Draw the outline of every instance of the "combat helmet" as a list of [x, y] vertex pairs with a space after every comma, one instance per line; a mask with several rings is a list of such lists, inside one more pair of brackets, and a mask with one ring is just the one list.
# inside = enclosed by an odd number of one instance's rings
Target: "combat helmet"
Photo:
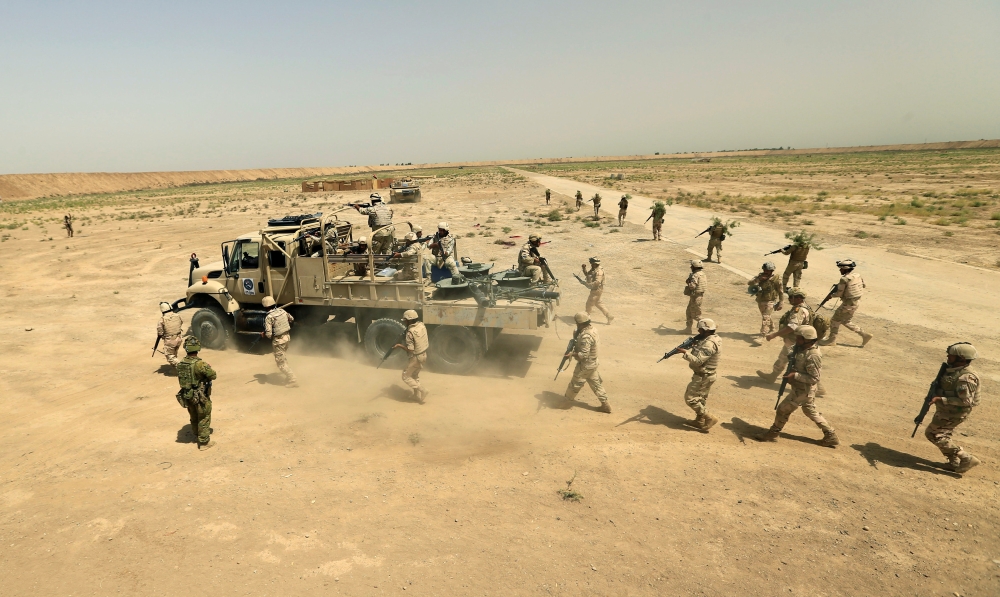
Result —
[[161, 302], [159, 305], [162, 314], [172, 311], [172, 309], [169, 303], [167, 302]]
[[960, 342], [947, 347], [947, 354], [957, 356], [963, 359], [971, 361], [978, 358], [978, 353], [974, 346], [966, 342]]
[[185, 338], [184, 348], [187, 353], [199, 352], [202, 348], [200, 341], [195, 335], [190, 335]]
[[794, 287], [787, 290], [787, 295], [790, 299], [795, 297], [799, 297], [804, 300], [807, 296], [805, 291], [798, 287]]
[[800, 325], [795, 329], [795, 334], [802, 337], [806, 340], [816, 340], [818, 337], [818, 333], [815, 327], [808, 325]]
[[712, 319], [706, 318], [698, 321], [697, 328], [699, 331], [703, 330], [707, 330], [716, 331], [717, 327], [716, 323]]
[[772, 272], [776, 270], [776, 268], [775, 264], [771, 261], [766, 261], [762, 266], [762, 270], [767, 271], [772, 271]]
[[835, 262], [839, 269], [840, 268], [850, 269], [854, 269], [857, 265], [855, 261], [851, 259], [846, 259]]

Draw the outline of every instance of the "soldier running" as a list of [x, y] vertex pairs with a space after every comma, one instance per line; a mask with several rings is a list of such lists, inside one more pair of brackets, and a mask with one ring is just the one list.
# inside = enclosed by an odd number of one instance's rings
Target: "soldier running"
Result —
[[619, 227], [623, 227], [627, 212], [629, 201], [629, 196], [628, 194], [622, 196], [618, 204], [619, 208], [618, 219]]
[[709, 240], [707, 250], [707, 256], [706, 261], [711, 262], [713, 251], [716, 253], [717, 263], [721, 263], [721, 251], [723, 242], [725, 239], [727, 230], [726, 225], [720, 221], [716, 221], [708, 228]]
[[938, 395], [932, 398], [931, 402], [936, 408], [933, 419], [925, 431], [925, 437], [936, 446], [948, 460], [947, 467], [957, 473], [963, 473], [980, 464], [980, 460], [951, 441], [954, 430], [968, 418], [974, 408], [980, 404], [980, 381], [977, 374], [970, 367], [972, 361], [978, 357], [978, 352], [971, 344], [963, 342], [947, 347], [947, 366], [938, 386]]
[[864, 281], [860, 274], [854, 271], [857, 263], [850, 259], [836, 262], [842, 276], [830, 298], [841, 298], [841, 304], [835, 312], [830, 321], [830, 331], [828, 339], [820, 343], [824, 345], [834, 345], [841, 325], [861, 336], [863, 349], [873, 338], [872, 334], [864, 332], [857, 324], [852, 323], [865, 287]]
[[579, 312], [573, 317], [577, 325], [576, 340], [574, 351], [563, 356], [571, 356], [577, 360], [572, 379], [566, 389], [565, 396], [567, 407], [572, 404], [585, 383], [588, 384], [601, 403], [598, 412], [611, 413], [611, 409], [598, 368], [598, 334], [586, 312]]
[[402, 374], [402, 381], [413, 390], [412, 399], [423, 405], [429, 392], [420, 385], [419, 375], [426, 361], [429, 346], [428, 335], [425, 325], [420, 321], [417, 312], [413, 310], [408, 310], [403, 313], [402, 321], [406, 326], [403, 344], [395, 344], [394, 348], [405, 349], [408, 355], [408, 363]]
[[810, 244], [806, 243], [794, 243], [785, 248], [781, 249], [781, 253], [790, 257], [782, 276], [782, 284], [786, 289], [789, 287], [788, 282], [790, 276], [793, 280], [792, 287], [799, 287], [810, 249]]
[[274, 299], [266, 295], [262, 300], [261, 304], [268, 312], [264, 320], [264, 329], [262, 336], [271, 339], [274, 357], [277, 367], [284, 375], [286, 379], [286, 387], [291, 388], [298, 387], [297, 379], [287, 362], [286, 353], [290, 338], [289, 332], [294, 321], [293, 317], [280, 307], [276, 306]]
[[188, 336], [184, 344], [187, 355], [177, 366], [180, 389], [176, 396], [178, 401], [189, 413], [192, 434], [196, 436], [199, 450], [207, 450], [216, 444], [210, 437], [212, 431], [211, 424], [212, 405], [211, 396], [211, 386], [217, 375], [210, 365], [201, 359], [198, 354], [201, 348], [199, 340], [193, 336]]
[[179, 314], [174, 313], [169, 303], [165, 302], [161, 302], [159, 306], [161, 311], [161, 318], [157, 325], [157, 331], [158, 337], [162, 339], [163, 352], [168, 363], [176, 369], [179, 362], [177, 355], [183, 341], [182, 333], [183, 331], [183, 322]]
[[717, 326], [712, 319], [701, 319], [697, 324], [698, 333], [696, 342], [688, 349], [681, 348], [677, 349], [688, 363], [693, 373], [684, 395], [685, 403], [696, 413], [696, 419], [690, 423], [705, 433], [720, 420], [707, 411], [707, 401], [710, 390], [716, 380], [716, 372], [721, 350], [721, 339], [716, 333]]
[[551, 190], [547, 188], [545, 191], [545, 199], [546, 205], [550, 205], [551, 194]]
[[769, 430], [757, 438], [761, 442], [775, 442], [791, 414], [798, 408], [823, 431], [824, 436], [820, 444], [826, 447], [837, 447], [839, 440], [834, 429], [816, 408], [815, 401], [822, 370], [822, 358], [819, 348], [815, 346], [818, 338], [816, 329], [809, 325], [800, 325], [795, 329], [796, 347], [792, 371], [785, 376], [790, 390], [778, 406], [774, 421]]
[[595, 257], [590, 257], [589, 261], [591, 268], [587, 269], [585, 264], [581, 264], [581, 268], [586, 279], [584, 284], [590, 291], [586, 304], [585, 309], [589, 316], [595, 306], [606, 318], [609, 326], [615, 317], [605, 308], [602, 301], [602, 297], [605, 284], [605, 274], [599, 258]]
[[66, 231], [68, 237], [72, 238], [74, 235], [73, 223], [74, 219], [71, 214], [65, 214], [63, 224]]
[[576, 209], [579, 210], [582, 208], [583, 202], [583, 196], [582, 191], [578, 190], [575, 195], [576, 205]]

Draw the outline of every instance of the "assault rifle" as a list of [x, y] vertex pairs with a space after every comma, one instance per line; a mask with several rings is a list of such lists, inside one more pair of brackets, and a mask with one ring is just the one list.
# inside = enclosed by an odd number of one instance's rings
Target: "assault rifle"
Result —
[[536, 248], [532, 247], [530, 250], [530, 254], [538, 259], [541, 267], [552, 281], [558, 282], [558, 279], [554, 275], [549, 267], [546, 259], [540, 256], [540, 254]]
[[403, 341], [405, 337], [406, 331], [405, 329], [396, 339], [393, 344], [385, 354], [382, 358], [377, 368], [378, 370], [391, 355], [395, 349], [396, 345]]
[[372, 203], [347, 203], [343, 205], [347, 206], [345, 207], [364, 208], [368, 208], [372, 207]]
[[155, 356], [159, 344], [162, 338], [158, 335], [153, 347], [151, 357]]
[[778, 396], [775, 405], [774, 410], [776, 410], [786, 389], [788, 381], [786, 377], [792, 372], [795, 364], [795, 358], [798, 353], [798, 346], [794, 346], [789, 354], [787, 367], [785, 373], [783, 374], [781, 383], [779, 387]]
[[673, 349], [663, 355], [657, 362], [658, 363], [676, 354], [679, 354], [682, 349], [687, 349], [691, 347], [700, 337], [700, 335], [696, 335], [689, 338]]
[[696, 236], [695, 238], [697, 238], [706, 233], [711, 231], [712, 227], [713, 226], [710, 226]]
[[817, 310], [822, 309], [825, 304], [834, 297], [837, 291], [839, 284], [834, 284], [830, 291], [822, 301], [818, 304]]
[[572, 358], [571, 354], [575, 351], [579, 329], [573, 332], [573, 336], [569, 341], [562, 360], [559, 365], [554, 380], [558, 378], [559, 373], [563, 371], [568, 361]]
[[784, 247], [781, 248], [768, 253], [764, 254], [766, 256], [783, 252], [791, 249], [793, 245], [789, 244]]
[[911, 438], [915, 437], [916, 432], [919, 428], [928, 412], [931, 405], [931, 400], [938, 395], [940, 387], [940, 382], [948, 367], [948, 363], [942, 363], [936, 377], [930, 386], [920, 411], [914, 420], [915, 426]]
[[587, 285], [586, 281], [579, 277], [579, 275], [574, 273], [573, 275], [581, 284], [585, 286]]

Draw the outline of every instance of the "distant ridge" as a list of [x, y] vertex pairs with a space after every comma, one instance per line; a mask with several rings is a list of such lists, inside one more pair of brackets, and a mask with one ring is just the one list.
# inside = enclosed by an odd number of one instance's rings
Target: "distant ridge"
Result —
[[292, 168], [126, 173], [83, 173], [15, 174], [0, 175], [0, 196], [5, 200], [30, 199], [38, 197], [120, 192], [148, 189], [179, 187], [184, 185], [294, 178], [309, 178], [350, 175], [383, 171], [439, 167], [521, 165], [565, 163], [634, 161], [683, 158], [828, 154], [899, 151], [928, 151], [970, 149], [1000, 148], [1000, 139], [988, 140], [847, 147], [773, 150], [716, 151], [675, 154], [552, 158], [467, 162], [452, 162], [403, 166], [383, 166]]

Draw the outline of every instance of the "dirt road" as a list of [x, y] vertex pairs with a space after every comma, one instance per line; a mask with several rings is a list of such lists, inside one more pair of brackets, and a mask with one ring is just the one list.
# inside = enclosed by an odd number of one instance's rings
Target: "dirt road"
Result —
[[[334, 324], [313, 337], [295, 332], [288, 360], [303, 384], [297, 391], [282, 387], [270, 352], [205, 351], [203, 357], [218, 370], [213, 421], [218, 447], [199, 453], [174, 395], [178, 384], [159, 354], [150, 359], [159, 302], [182, 296], [190, 251], [214, 260], [221, 241], [258, 228], [266, 217], [315, 211], [348, 200], [241, 190], [230, 204], [185, 207], [184, 197], [165, 199], [173, 209], [143, 220], [109, 209], [70, 240], [17, 236], [4, 243], [0, 268], [6, 317], [0, 319], [0, 403], [5, 423], [0, 439], [0, 571], [3, 595], [175, 595], [193, 592], [241, 595], [996, 595], [1000, 581], [1000, 451], [995, 432], [1000, 419], [994, 391], [1000, 370], [992, 330], [973, 336], [984, 356], [976, 365], [985, 381], [983, 403], [955, 437], [985, 462], [962, 479], [942, 468], [940, 453], [919, 435], [910, 440], [911, 422], [945, 347], [958, 334], [929, 323], [945, 320], [960, 328], [990, 315], [974, 305], [962, 315], [927, 291], [928, 310], [914, 323], [873, 315], [878, 300], [863, 302], [859, 321], [878, 338], [863, 351], [853, 342], [824, 350], [827, 396], [819, 404], [844, 441], [838, 450], [821, 448], [817, 428], [796, 413], [775, 445], [751, 440], [772, 422], [776, 386], [760, 382], [753, 371], [770, 366], [779, 347], [752, 341], [760, 320], [740, 275], [710, 265], [705, 311], [719, 322], [724, 353], [709, 406], [724, 421], [707, 435], [691, 429], [682, 396], [691, 371], [677, 358], [655, 365], [658, 356], [684, 339], [682, 286], [689, 254], [675, 243], [651, 243], [641, 226], [587, 228], [573, 218], [549, 223], [539, 185], [505, 179], [474, 179], [424, 185], [424, 203], [397, 207], [397, 219], [423, 223], [425, 230], [443, 218], [460, 237], [460, 252], [507, 267], [517, 253], [494, 242], [537, 232], [553, 242], [543, 250], [564, 283], [556, 325], [535, 333], [503, 334], [473, 376], [422, 375], [431, 394], [425, 407], [409, 402], [397, 371], [380, 370], [358, 354], [349, 326]], [[564, 391], [569, 375], [552, 379], [571, 329], [568, 322], [587, 296], [570, 274], [597, 253], [609, 272], [605, 300], [617, 317], [610, 327], [597, 315], [602, 373], [615, 412], [601, 415], [588, 388], [570, 411], [547, 408]], [[755, 254], [783, 240], [780, 233], [745, 226], [727, 247], [726, 261], [748, 272], [760, 264]], [[874, 292], [893, 298], [915, 284], [856, 255]], [[691, 237], [709, 216], [674, 208], [672, 238]], [[580, 502], [564, 501], [557, 492], [571, 480]], [[752, 251], [736, 248], [760, 234]], [[632, 217], [646, 216], [637, 200]]]

